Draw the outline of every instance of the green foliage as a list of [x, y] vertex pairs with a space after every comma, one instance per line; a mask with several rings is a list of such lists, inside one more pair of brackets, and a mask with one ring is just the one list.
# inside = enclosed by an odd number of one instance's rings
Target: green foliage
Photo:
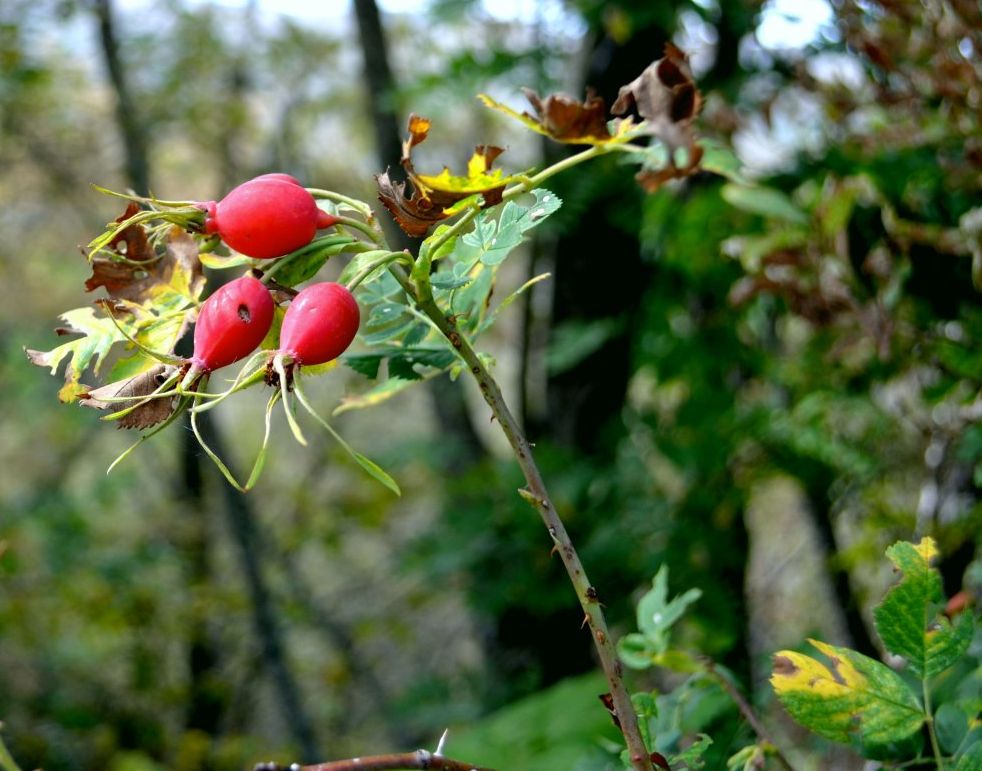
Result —
[[617, 732], [609, 718], [602, 709], [598, 709], [597, 694], [603, 692], [605, 685], [602, 677], [593, 674], [569, 679], [499, 710], [466, 729], [451, 731], [447, 748], [447, 755], [458, 757], [493, 768], [511, 768], [532, 771], [571, 771], [577, 769], [615, 769], [614, 765], [607, 759], [603, 747], [614, 742]]
[[623, 661], [633, 668], [642, 669], [662, 663], [661, 658], [668, 652], [671, 627], [682, 617], [687, 607], [700, 598], [703, 593], [697, 589], [691, 589], [668, 601], [668, 567], [662, 566], [653, 580], [653, 588], [642, 597], [637, 606], [637, 622], [640, 632], [627, 635], [618, 642], [618, 651]]
[[929, 699], [931, 681], [964, 658], [972, 638], [973, 622], [971, 614], [963, 611], [954, 624], [938, 612], [943, 600], [938, 572], [930, 562], [939, 553], [932, 538], [924, 538], [917, 544], [900, 542], [887, 549], [887, 555], [902, 575], [898, 584], [892, 587], [874, 613], [876, 626], [884, 645], [892, 653], [905, 658], [912, 675], [921, 681], [923, 698], [920, 702], [908, 682], [883, 664], [851, 650], [812, 640], [811, 644], [823, 654], [829, 663], [786, 649], [775, 655], [771, 684], [782, 703], [794, 719], [820, 735], [840, 743], [857, 743], [864, 755], [873, 758], [919, 749], [908, 741], [926, 722], [939, 769], [943, 768], [941, 752], [961, 753], [982, 736], [966, 743], [969, 732], [969, 717], [958, 702], [944, 702], [934, 714]]
[[961, 612], [953, 626], [951, 619], [941, 614], [943, 598], [940, 575], [931, 566], [931, 560], [938, 555], [933, 541], [926, 539], [918, 545], [902, 542], [887, 549], [887, 556], [902, 575], [901, 582], [892, 588], [874, 612], [877, 631], [888, 650], [905, 658], [913, 673], [921, 679], [930, 679], [952, 666], [966, 651], [972, 638], [973, 625], [971, 614]]

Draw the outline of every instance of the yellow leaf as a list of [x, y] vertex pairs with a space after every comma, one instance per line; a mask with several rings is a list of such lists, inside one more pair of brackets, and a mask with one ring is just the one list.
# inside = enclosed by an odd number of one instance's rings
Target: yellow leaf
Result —
[[924, 537], [914, 548], [926, 562], [929, 562], [938, 555], [937, 545], [933, 538], [928, 537]]
[[[777, 654], [774, 674], [772, 675], [771, 682], [776, 692], [780, 694], [790, 691], [805, 691], [822, 696], [839, 696], [849, 694], [851, 690], [864, 689], [867, 684], [866, 679], [847, 661], [836, 656], [833, 647], [816, 640], [808, 640], [811, 644], [828, 657], [832, 663], [830, 668], [819, 661], [808, 656], [791, 651], [782, 651]], [[782, 658], [787, 659], [790, 664], [779, 663]]]

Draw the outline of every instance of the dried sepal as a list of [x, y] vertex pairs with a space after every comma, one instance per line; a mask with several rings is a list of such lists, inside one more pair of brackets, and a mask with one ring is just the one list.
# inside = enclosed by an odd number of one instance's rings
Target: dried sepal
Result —
[[409, 117], [407, 138], [403, 141], [401, 162], [409, 182], [395, 182], [386, 172], [376, 176], [380, 200], [407, 234], [413, 237], [423, 237], [431, 226], [451, 215], [445, 211], [469, 196], [482, 195], [485, 207], [500, 203], [505, 186], [514, 179], [498, 169], [492, 169], [492, 164], [504, 149], [491, 145], [479, 145], [469, 160], [466, 176], [454, 175], [447, 166], [437, 175], [417, 174], [412, 161], [412, 149], [426, 139], [432, 124], [430, 120], [414, 114]]
[[[668, 180], [687, 176], [698, 170], [703, 151], [696, 143], [692, 124], [701, 107], [702, 99], [694, 80], [687, 56], [673, 44], [667, 42], [664, 56], [650, 65], [632, 82], [620, 88], [618, 96], [611, 108], [613, 114], [622, 115], [635, 108], [644, 121], [640, 130], [662, 141], [668, 152], [668, 164], [661, 169], [643, 169], [636, 177], [646, 192], [652, 192]], [[678, 150], [686, 151], [686, 162], [680, 166], [676, 164]]]

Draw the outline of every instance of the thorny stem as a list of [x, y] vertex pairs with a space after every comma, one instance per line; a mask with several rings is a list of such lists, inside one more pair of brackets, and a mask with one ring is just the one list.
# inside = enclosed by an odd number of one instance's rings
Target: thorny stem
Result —
[[710, 659], [704, 661], [706, 673], [718, 683], [736, 705], [741, 714], [751, 727], [763, 744], [768, 745], [767, 749], [776, 759], [779, 764], [787, 771], [793, 771], [793, 767], [785, 757], [752, 707], [728, 677], [716, 669], [715, 662]]
[[454, 321], [443, 314], [431, 296], [421, 298], [405, 274], [396, 269], [391, 271], [410, 297], [443, 334], [466, 364], [509, 442], [528, 485], [519, 491], [520, 495], [538, 511], [563, 562], [584, 612], [584, 623], [588, 625], [611, 692], [612, 699], [633, 767], [638, 771], [652, 771], [652, 765], [638, 726], [638, 719], [622, 677], [623, 671], [604, 617], [596, 589], [591, 584], [563, 523], [551, 500], [533, 456], [531, 447], [506, 403], [498, 385]]
[[372, 756], [301, 766], [297, 764], [284, 766], [273, 763], [263, 763], [256, 765], [253, 771], [388, 771], [422, 769], [430, 771], [493, 771], [490, 769], [437, 755], [421, 748], [415, 752]]
[[[428, 264], [412, 272], [415, 283], [394, 264], [390, 270], [410, 299], [437, 327], [465, 363], [506, 437], [526, 480], [526, 487], [519, 490], [519, 494], [537, 510], [567, 571], [584, 613], [584, 624], [588, 625], [609, 686], [617, 721], [626, 743], [631, 764], [636, 771], [652, 771], [652, 763], [639, 729], [638, 719], [623, 679], [623, 669], [607, 626], [597, 592], [591, 584], [563, 523], [551, 500], [532, 453], [531, 447], [506, 402], [498, 385], [464, 335], [458, 330], [455, 320], [444, 315], [435, 301], [430, 287]], [[502, 200], [506, 201], [532, 190], [554, 175], [610, 151], [610, 146], [597, 145], [568, 157], [519, 182], [503, 193]], [[479, 209], [474, 206], [430, 245], [426, 254], [431, 256], [450, 238], [459, 233], [477, 216]]]

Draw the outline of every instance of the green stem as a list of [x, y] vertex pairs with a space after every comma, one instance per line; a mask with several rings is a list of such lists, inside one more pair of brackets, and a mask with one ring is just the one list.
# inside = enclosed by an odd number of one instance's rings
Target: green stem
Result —
[[922, 693], [925, 718], [933, 754], [938, 771], [944, 771], [945, 765], [934, 725], [930, 694], [927, 678], [922, 678]]
[[706, 658], [705, 665], [707, 674], [720, 685], [737, 707], [741, 714], [755, 732], [763, 745], [768, 746], [779, 765], [786, 771], [793, 771], [793, 768], [769, 733], [748, 701], [726, 675], [718, 670], [715, 663], [712, 659]]
[[444, 231], [431, 242], [425, 245], [431, 255], [437, 253], [435, 252], [452, 238], [458, 235], [477, 215], [481, 211], [481, 207], [476, 204], [468, 208], [464, 215]]
[[347, 282], [346, 286], [348, 290], [352, 292], [370, 275], [379, 268], [389, 263], [402, 259], [411, 264], [411, 257], [405, 252], [387, 252], [387, 253], [370, 262], [360, 271]]
[[524, 179], [504, 192], [501, 200], [506, 201], [525, 193], [539, 186], [545, 181], [555, 175], [586, 161], [610, 152], [615, 145], [595, 145], [585, 150], [563, 159], [532, 176]]
[[[22, 771], [7, 749], [1, 737], [0, 739], [0, 771]], [[2, 723], [0, 723], [0, 728], [4, 727]]]
[[336, 224], [342, 226], [354, 229], [367, 235], [374, 243], [379, 244], [381, 240], [379, 233], [373, 227], [368, 224], [352, 218], [338, 216]]
[[498, 385], [464, 335], [457, 329], [455, 321], [445, 316], [431, 297], [421, 297], [407, 277], [400, 270], [391, 270], [411, 299], [442, 333], [465, 363], [508, 441], [526, 480], [526, 487], [519, 490], [520, 495], [537, 510], [567, 571], [584, 613], [584, 623], [588, 625], [609, 686], [614, 705], [632, 765], [636, 771], [652, 771], [652, 765], [639, 729], [637, 716], [623, 681], [623, 670], [615, 649], [614, 642], [608, 629], [597, 592], [588, 579], [581, 561], [550, 497], [533, 456], [531, 447], [506, 403]]

